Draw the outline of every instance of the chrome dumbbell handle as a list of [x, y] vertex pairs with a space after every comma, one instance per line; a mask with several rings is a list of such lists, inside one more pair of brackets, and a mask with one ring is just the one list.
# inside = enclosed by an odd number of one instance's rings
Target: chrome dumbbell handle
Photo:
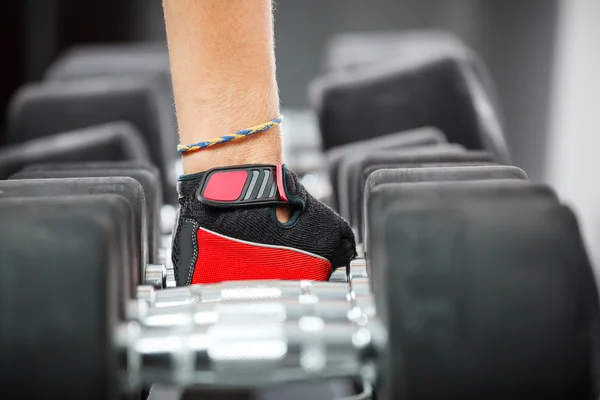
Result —
[[130, 322], [119, 327], [116, 339], [122, 362], [121, 369], [126, 384], [133, 388], [143, 384], [161, 383], [182, 386], [217, 385], [253, 387], [299, 380], [373, 375], [369, 362], [385, 342], [385, 333], [378, 321], [370, 320], [368, 324], [344, 323], [332, 323], [315, 316], [307, 316], [294, 321], [266, 325], [245, 323], [234, 325], [217, 323], [209, 326], [197, 325], [190, 321], [188, 325], [175, 328], [159, 329], [145, 327], [136, 322]]
[[349, 278], [349, 269], [345, 267], [341, 267], [334, 270], [329, 280], [329, 282], [334, 282], [339, 283], [348, 282]]
[[166, 289], [174, 288], [176, 287], [176, 283], [175, 279], [174, 270], [173, 268], [167, 268], [166, 285]]
[[144, 281], [142, 285], [151, 286], [158, 290], [176, 287], [175, 280], [174, 271], [172, 268], [168, 268], [165, 264], [146, 264], [144, 272]]
[[[330, 282], [296, 281], [239, 281], [208, 285], [193, 285], [174, 289], [175, 283], [173, 268], [159, 269], [167, 275], [163, 280], [166, 288], [174, 288], [170, 290], [159, 292], [148, 298], [147, 289], [141, 287], [138, 291], [138, 298], [149, 301], [151, 306], [164, 307], [199, 302], [211, 302], [228, 300], [271, 299], [291, 297], [296, 297], [300, 295], [313, 295], [320, 299], [337, 299], [347, 297], [349, 291], [347, 286], [348, 278], [353, 279], [352, 291], [360, 295], [370, 293], [364, 260], [354, 260], [351, 265], [349, 276], [347, 277], [346, 268], [335, 270]], [[156, 280], [156, 272], [149, 268], [146, 273], [146, 281], [157, 289], [162, 288], [153, 284]]]
[[[342, 300], [319, 300], [311, 296], [300, 295], [296, 298], [284, 298], [270, 301], [262, 299], [212, 303], [194, 303], [169, 307], [149, 307], [145, 301], [132, 301], [128, 306], [128, 319], [138, 321], [142, 326], [160, 328], [184, 326], [191, 321], [196, 325], [205, 325], [217, 323], [232, 325], [243, 323], [254, 324], [276, 324], [288, 321], [298, 320], [303, 317], [310, 316], [321, 318], [329, 322], [337, 321], [342, 322], [355, 322], [359, 323], [375, 316], [375, 307], [374, 300], [371, 295], [354, 296], [352, 301]], [[155, 292], [149, 291], [152, 297]]]
[[368, 278], [366, 260], [363, 258], [361, 258], [351, 261], [349, 268], [344, 267], [336, 269], [332, 274], [328, 282], [349, 282], [353, 278]]
[[345, 299], [350, 301], [351, 291], [357, 295], [370, 294], [368, 282], [364, 281], [358, 282], [350, 288], [349, 283], [316, 282], [312, 281], [282, 281], [269, 280], [265, 281], [238, 281], [207, 285], [193, 285], [189, 286], [157, 291], [152, 297], [148, 297], [147, 288], [138, 289], [138, 298], [149, 302], [150, 307], [164, 307], [203, 302], [207, 303], [227, 301], [267, 299], [293, 298], [314, 296], [318, 300]]
[[144, 285], [151, 286], [156, 289], [162, 289], [166, 287], [167, 274], [167, 270], [164, 264], [147, 264], [145, 268], [144, 275]]

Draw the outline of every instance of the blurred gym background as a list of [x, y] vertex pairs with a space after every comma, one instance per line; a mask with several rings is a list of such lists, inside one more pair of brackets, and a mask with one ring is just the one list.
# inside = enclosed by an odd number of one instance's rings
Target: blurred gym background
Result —
[[[571, 203], [579, 215], [591, 255], [599, 265], [600, 258], [600, 187], [596, 172], [600, 172], [600, 137], [597, 113], [600, 108], [600, 47], [597, 42], [600, 37], [600, 0], [278, 0], [276, 15], [276, 33], [278, 73], [283, 107], [290, 109], [307, 108], [307, 85], [323, 68], [324, 45], [333, 34], [352, 31], [382, 31], [432, 28], [450, 30], [481, 55], [489, 67], [498, 88], [507, 138], [514, 164], [524, 169], [532, 180], [544, 181], [553, 185], [566, 202]], [[3, 110], [11, 94], [21, 83], [38, 79], [59, 52], [76, 44], [142, 41], [165, 41], [160, 0], [22, 0], [3, 3], [0, 46], [5, 61], [0, 80], [0, 104]]]

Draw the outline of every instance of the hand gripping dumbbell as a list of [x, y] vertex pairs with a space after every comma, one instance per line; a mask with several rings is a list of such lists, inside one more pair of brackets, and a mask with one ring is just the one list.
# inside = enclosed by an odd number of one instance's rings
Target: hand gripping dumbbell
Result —
[[[332, 276], [334, 282], [290, 281], [243, 281], [206, 285], [195, 285], [174, 289], [156, 291], [152, 286], [138, 286], [138, 299], [129, 303], [127, 311], [128, 321], [119, 327], [115, 342], [122, 353], [122, 369], [127, 384], [169, 383], [187, 386], [200, 385], [252, 385], [313, 378], [317, 376], [357, 377], [369, 370], [362, 378], [370, 381], [369, 358], [375, 353], [378, 341], [384, 343], [384, 332], [377, 321], [373, 297], [370, 293], [364, 260], [354, 260], [350, 267], [336, 270]], [[265, 368], [269, 369], [268, 378], [264, 379]], [[179, 343], [172, 347], [165, 342]], [[198, 340], [197, 344], [185, 344]]]
[[237, 281], [211, 285], [194, 285], [166, 290], [155, 290], [174, 287], [174, 280], [173, 269], [160, 265], [151, 265], [146, 267], [146, 284], [137, 287], [137, 299], [146, 301], [149, 306], [160, 307], [200, 302], [210, 302], [227, 300], [295, 298], [301, 295], [313, 295], [320, 299], [346, 299], [350, 294], [347, 285], [348, 281], [352, 286], [352, 293], [359, 294], [366, 294], [370, 292], [365, 259], [352, 260], [349, 268], [344, 267], [334, 270], [328, 282], [298, 281], [267, 281], [255, 282]]
[[[369, 197], [368, 211], [369, 245], [369, 279], [376, 305], [376, 316], [370, 315], [357, 300], [342, 296], [329, 319], [325, 309], [331, 300], [322, 299], [322, 304], [296, 304], [290, 299], [216, 301], [216, 312], [206, 303], [157, 308], [130, 320], [118, 293], [123, 272], [132, 266], [123, 223], [133, 218], [126, 201], [118, 195], [56, 196], [0, 199], [0, 258], [4, 275], [0, 308], [0, 351], [4, 365], [0, 386], [7, 398], [53, 397], [95, 400], [117, 399], [123, 390], [116, 383], [122, 377], [129, 388], [139, 383], [171, 382], [179, 386], [207, 385], [256, 386], [306, 379], [354, 376], [376, 383], [378, 399], [473, 398], [527, 400], [537, 398], [569, 400], [594, 398], [593, 351], [598, 332], [598, 298], [592, 271], [573, 213], [543, 193], [515, 196], [512, 190], [492, 190], [487, 198], [477, 194], [482, 183], [460, 184], [442, 191], [439, 186], [420, 185], [421, 196], [398, 195], [396, 186], [381, 185]], [[302, 286], [297, 283], [297, 301], [321, 301], [318, 296], [300, 296]], [[348, 318], [343, 317], [342, 302], [349, 308]], [[261, 306], [244, 308], [243, 303], [255, 303]], [[352, 279], [347, 290], [352, 293]]]
[[259, 307], [235, 308], [236, 300], [222, 308], [223, 314], [190, 304], [174, 314], [164, 310], [147, 313], [157, 319], [146, 325], [134, 320], [120, 326], [116, 339], [127, 383], [165, 382], [183, 386], [199, 385], [255, 386], [299, 380], [348, 376], [362, 377], [368, 384], [376, 381], [380, 398], [393, 400], [407, 394], [413, 399], [464, 398], [485, 392], [490, 399], [552, 398], [561, 400], [590, 398], [595, 390], [592, 378], [593, 343], [598, 334], [598, 299], [591, 269], [572, 213], [537, 187], [497, 181], [494, 185], [476, 182], [419, 187], [431, 195], [412, 198], [395, 195], [396, 187], [384, 187], [375, 191], [369, 205], [370, 217], [369, 274], [377, 304], [377, 315], [369, 315], [351, 302], [347, 321], [338, 312], [306, 307], [307, 315], [298, 304], [285, 301], [255, 302]]
[[138, 286], [138, 300], [130, 302], [128, 309], [128, 318], [137, 321], [145, 327], [181, 326], [192, 320], [199, 324], [231, 320], [234, 324], [249, 318], [254, 321], [280, 321], [281, 317], [294, 320], [311, 315], [331, 321], [345, 321], [375, 316], [375, 306], [366, 278], [355, 278], [356, 282], [343, 283], [303, 281], [241, 281], [207, 285], [193, 285], [176, 289], [156, 291], [153, 286]]

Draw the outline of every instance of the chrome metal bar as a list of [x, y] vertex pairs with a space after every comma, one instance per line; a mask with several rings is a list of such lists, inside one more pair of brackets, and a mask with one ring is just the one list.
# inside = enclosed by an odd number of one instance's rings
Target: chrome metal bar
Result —
[[141, 384], [173, 384], [184, 387], [203, 385], [255, 387], [301, 380], [362, 376], [365, 368], [385, 344], [385, 334], [380, 322], [373, 318], [366, 323], [330, 322], [316, 316], [306, 316], [297, 320], [268, 324], [243, 322], [236, 324], [218, 322], [210, 325], [198, 325], [191, 321], [186, 325], [162, 329], [145, 327], [136, 322], [130, 322], [119, 327], [116, 339], [122, 362], [121, 369], [125, 385], [135, 387]]
[[[296, 320], [308, 316], [318, 317], [329, 322], [336, 321], [345, 322], [354, 321], [358, 322], [375, 316], [375, 306], [373, 297], [369, 294], [354, 296], [351, 301], [345, 299], [333, 300], [320, 300], [310, 295], [301, 295], [297, 298], [284, 298], [273, 300], [257, 299], [211, 303], [191, 303], [177, 306], [165, 307], [150, 307], [144, 302], [137, 300], [128, 305], [128, 317], [147, 327], [163, 328], [188, 325], [190, 320], [196, 325], [207, 325], [217, 323], [237, 324], [241, 322], [268, 324]], [[145, 296], [150, 299], [157, 294], [153, 291], [146, 290]]]
[[242, 300], [273, 299], [291, 298], [297, 300], [300, 296], [307, 298], [311, 296], [318, 300], [350, 300], [352, 292], [356, 295], [363, 295], [371, 293], [367, 282], [358, 282], [350, 288], [349, 283], [339, 283], [304, 281], [283, 281], [267, 280], [265, 281], [236, 281], [207, 285], [193, 285], [157, 291], [152, 303], [148, 305], [155, 307], [166, 307], [194, 303], [203, 303]]
[[[342, 281], [317, 282], [313, 281], [278, 281], [274, 280], [254, 281], [230, 281], [217, 284], [193, 285], [175, 288], [175, 281], [173, 269], [166, 268], [166, 286], [172, 289], [158, 291], [148, 305], [155, 307], [163, 307], [202, 302], [214, 302], [234, 300], [297, 298], [301, 296], [314, 295], [318, 300], [339, 299], [350, 299], [350, 291], [356, 295], [370, 294], [370, 288], [366, 272], [366, 265], [363, 260], [354, 260], [351, 265], [349, 278], [353, 280], [351, 287], [348, 285], [347, 278]], [[142, 289], [139, 299], [149, 300], [146, 296], [146, 289]], [[344, 272], [339, 273], [347, 274], [344, 267]]]
[[144, 275], [144, 284], [147, 285], [152, 286], [157, 289], [162, 289], [166, 287], [167, 273], [166, 267], [162, 264], [147, 264], [145, 268]]

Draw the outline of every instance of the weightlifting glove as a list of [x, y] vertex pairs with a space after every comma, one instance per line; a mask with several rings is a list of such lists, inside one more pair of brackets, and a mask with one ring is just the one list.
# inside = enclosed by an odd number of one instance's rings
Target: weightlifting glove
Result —
[[[232, 280], [280, 279], [287, 280], [328, 280], [334, 268], [347, 265], [356, 255], [354, 235], [348, 223], [328, 207], [310, 195], [299, 181], [297, 175], [284, 166], [285, 165], [248, 165], [217, 168], [196, 174], [182, 176], [178, 182], [179, 200], [179, 212], [174, 233], [172, 258], [177, 286], [201, 283], [213, 283]], [[291, 207], [293, 211], [288, 222], [282, 223], [276, 217], [277, 206]]]

